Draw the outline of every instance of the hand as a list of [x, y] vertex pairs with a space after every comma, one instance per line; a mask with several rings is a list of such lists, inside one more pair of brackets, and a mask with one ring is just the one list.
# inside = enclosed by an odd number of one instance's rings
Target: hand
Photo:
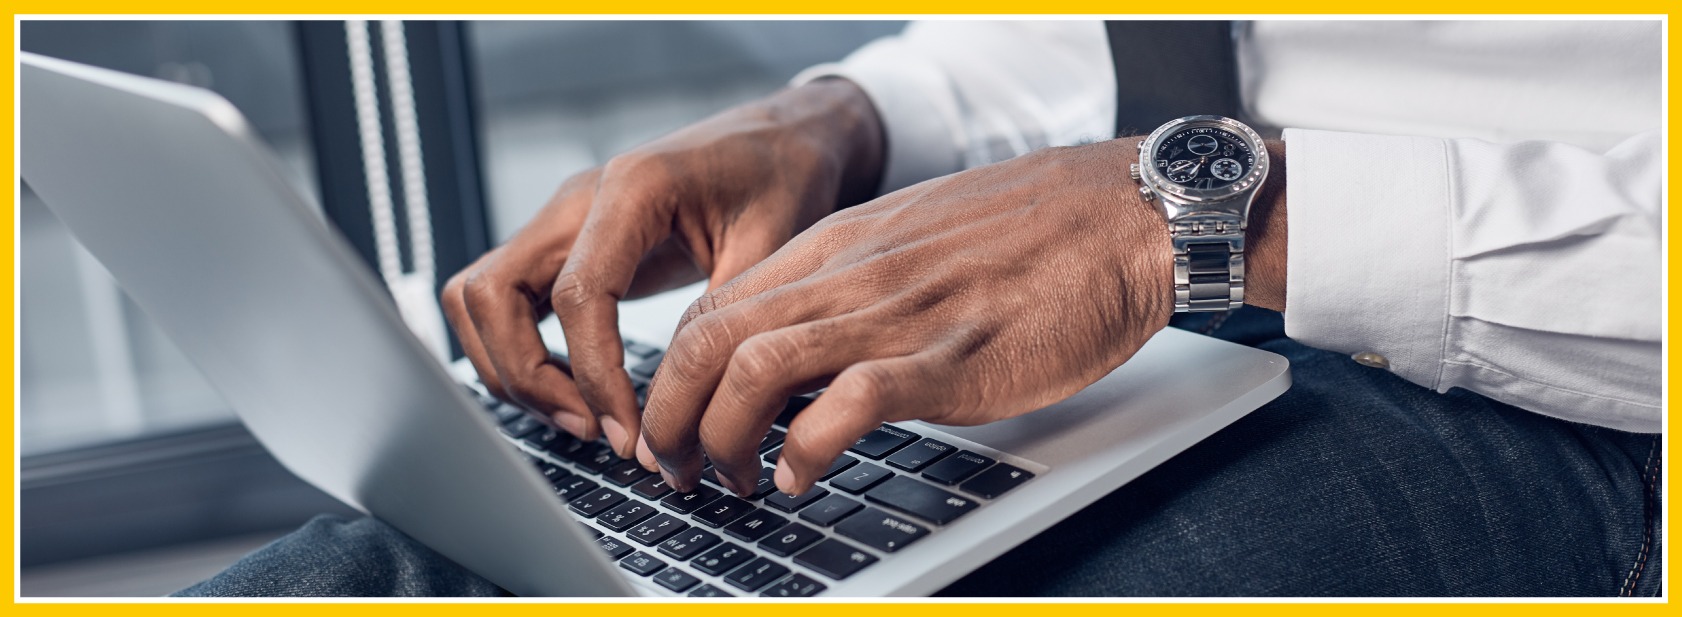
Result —
[[[583, 439], [595, 439], [603, 430], [620, 456], [631, 457], [641, 416], [623, 362], [616, 302], [707, 279], [714, 288], [767, 257], [799, 232], [838, 207], [864, 200], [876, 189], [881, 168], [882, 137], [875, 111], [861, 90], [845, 80], [820, 80], [725, 112], [616, 157], [603, 166], [567, 179], [549, 203], [513, 238], [450, 279], [441, 294], [444, 310], [471, 362], [490, 391], [498, 397], [550, 416], [560, 427]], [[550, 355], [537, 332], [536, 323], [552, 309], [562, 324], [572, 362], [570, 367]]]
[[[946, 425], [975, 425], [1013, 417], [1065, 399], [1104, 376], [1132, 356], [1172, 314], [1172, 259], [1166, 227], [1155, 206], [1145, 203], [1124, 170], [1136, 157], [1136, 140], [1119, 140], [1086, 146], [1050, 149], [921, 184], [828, 217], [756, 267], [697, 301], [686, 316], [654, 381], [644, 423], [646, 441], [672, 487], [694, 487], [704, 451], [725, 485], [739, 494], [752, 487], [760, 470], [755, 448], [788, 397], [828, 384], [828, 389], [791, 423], [774, 477], [780, 491], [797, 494], [808, 489], [841, 453], [882, 422], [918, 419]], [[1282, 240], [1264, 251], [1263, 269], [1282, 263]], [[1260, 272], [1263, 299], [1284, 279]], [[1282, 218], [1271, 237], [1282, 238]]]

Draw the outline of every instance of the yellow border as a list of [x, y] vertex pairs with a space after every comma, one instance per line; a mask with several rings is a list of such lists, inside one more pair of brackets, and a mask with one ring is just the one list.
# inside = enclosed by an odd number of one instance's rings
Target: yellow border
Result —
[[[1129, 6], [1126, 2], [1063, 1], [1051, 2], [864, 0], [825, 4], [762, 0], [733, 0], [698, 3], [653, 0], [621, 6], [598, 3], [509, 1], [443, 2], [436, 0], [324, 2], [165, 0], [144, 3], [103, 1], [72, 4], [34, 0], [8, 3], [13, 24], [0, 35], [13, 57], [3, 70], [5, 97], [15, 119], [15, 23], [19, 15], [64, 14], [311, 14], [327, 11], [373, 14], [533, 14], [550, 11], [578, 14], [642, 13], [647, 14], [830, 14], [839, 9], [852, 14], [1007, 14], [1029, 7], [1056, 14], [1177, 13], [1193, 8], [1209, 13], [1268, 11], [1299, 14], [1374, 14], [1402, 12], [1421, 14], [1571, 13], [1588, 7], [1621, 14], [1668, 15], [1675, 2], [1629, 1], [1586, 3], [1543, 0], [1535, 2], [1467, 2], [1447, 0], [1369, 2], [1216, 0]], [[1556, 615], [1575, 617], [1613, 607], [1570, 603], [1537, 604], [1520, 600], [1513, 603], [1271, 603], [1134, 604], [1072, 603], [861, 604], [818, 604], [796, 608], [761, 603], [672, 607], [647, 603], [633, 608], [639, 611], [681, 611], [685, 615], [727, 615], [784, 613], [793, 609], [808, 617], [848, 616], [880, 608], [922, 614], [962, 612], [966, 616], [1006, 615], [1017, 617], [1028, 612], [1053, 611], [1068, 615], [1096, 615], [1146, 610], [1205, 614], [1239, 612], [1262, 615], [1337, 614], [1409, 615], [1427, 610], [1437, 613]], [[531, 603], [463, 603], [444, 600], [434, 603], [297, 603], [139, 602], [72, 605], [31, 601], [12, 605], [13, 614], [43, 615], [121, 611], [128, 615], [219, 614], [232, 609], [248, 613], [278, 615], [303, 610], [328, 614], [446, 615], [469, 609], [548, 616], [559, 610], [627, 611], [633, 607], [605, 605], [560, 608]], [[3, 566], [6, 598], [15, 597], [15, 524], [16, 453], [14, 440], [4, 441], [4, 465], [9, 484], [4, 496], [6, 529], [0, 540], [12, 558]], [[16, 324], [15, 252], [18, 235], [16, 194], [8, 190], [6, 200], [11, 217], [4, 237], [4, 318]], [[0, 335], [13, 353], [4, 356], [6, 424], [15, 426], [17, 340], [10, 326]], [[9, 122], [4, 125], [6, 167], [14, 168], [15, 126]], [[1651, 613], [1663, 610], [1664, 603], [1624, 603], [1617, 608], [1623, 612]], [[1674, 145], [1677, 127], [1673, 113], [1668, 136]], [[1671, 473], [1666, 462], [1666, 496]], [[1671, 218], [1668, 230], [1675, 232], [1677, 223]], [[1676, 52], [1667, 52], [1674, 68]], [[1675, 282], [1674, 266], [1667, 280]]]

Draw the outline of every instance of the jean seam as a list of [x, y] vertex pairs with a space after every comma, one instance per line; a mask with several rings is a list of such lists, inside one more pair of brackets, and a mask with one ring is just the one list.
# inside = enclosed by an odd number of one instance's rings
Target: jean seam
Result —
[[1203, 327], [1199, 328], [1198, 333], [1205, 335], [1210, 335], [1216, 330], [1221, 327], [1233, 311], [1223, 311], [1225, 312], [1216, 313]]
[[1632, 597], [1650, 554], [1654, 520], [1653, 505], [1657, 501], [1655, 493], [1658, 477], [1658, 461], [1659, 437], [1655, 437], [1649, 453], [1648, 462], [1641, 476], [1643, 485], [1643, 511], [1644, 515], [1643, 540], [1635, 561], [1626, 577], [1619, 595], [1623, 597]]

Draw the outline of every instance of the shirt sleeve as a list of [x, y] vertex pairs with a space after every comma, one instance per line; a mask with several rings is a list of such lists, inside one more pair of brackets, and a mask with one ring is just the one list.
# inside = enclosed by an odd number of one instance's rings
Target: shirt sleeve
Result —
[[1662, 263], [1662, 139], [1657, 130], [1633, 136], [1602, 153], [1547, 140], [1499, 144], [1479, 140], [1392, 136], [1291, 129], [1286, 131], [1288, 221], [1287, 334], [1309, 345], [1347, 353], [1371, 352], [1384, 357], [1395, 374], [1443, 393], [1456, 386], [1544, 415], [1629, 431], [1661, 431]]
[[793, 78], [794, 85], [829, 76], [844, 77], [858, 84], [872, 100], [886, 132], [886, 158], [880, 194], [932, 178], [1006, 159], [1046, 146], [1069, 145], [1113, 137], [1115, 80], [1102, 21], [1045, 21], [1009, 22], [937, 21], [911, 23], [903, 33], [874, 41], [839, 62], [812, 67]]

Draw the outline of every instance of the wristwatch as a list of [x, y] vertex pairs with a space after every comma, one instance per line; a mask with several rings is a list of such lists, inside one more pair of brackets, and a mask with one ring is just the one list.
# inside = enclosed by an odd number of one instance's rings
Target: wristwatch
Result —
[[1244, 304], [1244, 240], [1249, 208], [1268, 174], [1268, 158], [1264, 142], [1253, 129], [1233, 119], [1209, 114], [1174, 119], [1158, 128], [1139, 144], [1139, 162], [1131, 165], [1130, 173], [1144, 199], [1158, 204], [1168, 226], [1174, 254], [1174, 296], [1175, 312], [1205, 312], [1233, 310]]

